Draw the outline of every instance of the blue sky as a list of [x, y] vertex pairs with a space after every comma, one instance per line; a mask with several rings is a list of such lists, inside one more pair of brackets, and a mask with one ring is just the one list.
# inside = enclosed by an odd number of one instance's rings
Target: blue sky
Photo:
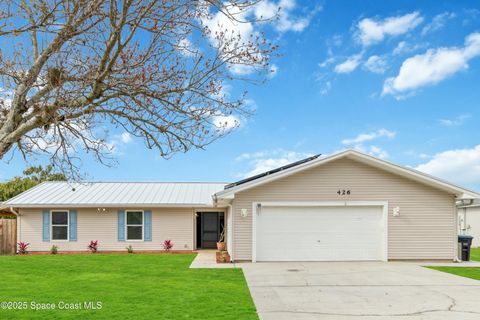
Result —
[[[247, 88], [249, 102], [257, 110], [251, 118], [241, 120], [240, 128], [203, 150], [195, 150], [185, 154], [177, 154], [167, 160], [160, 158], [155, 151], [147, 150], [141, 141], [126, 135], [122, 131], [113, 132], [111, 138], [116, 147], [117, 166], [107, 168], [88, 157], [83, 158], [83, 171], [88, 173], [90, 180], [231, 181], [318, 153], [329, 154], [347, 148], [354, 148], [397, 163], [419, 169], [464, 186], [480, 190], [480, 98], [480, 12], [471, 1], [321, 1], [302, 1], [282, 0], [281, 18], [267, 26], [253, 26], [270, 29], [269, 35], [280, 44], [280, 55], [272, 61], [277, 71], [266, 83], [258, 86], [232, 82], [229, 90], [232, 97]], [[8, 161], [7, 156], [0, 164], [0, 179], [5, 180], [20, 173], [27, 164], [17, 155]], [[268, 4], [279, 5], [276, 0]]]

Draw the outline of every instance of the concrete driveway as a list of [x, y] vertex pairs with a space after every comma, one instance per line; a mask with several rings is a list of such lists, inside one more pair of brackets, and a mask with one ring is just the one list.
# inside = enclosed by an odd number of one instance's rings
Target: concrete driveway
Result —
[[324, 263], [258, 263], [246, 264], [242, 266], [254, 301], [261, 319], [300, 319], [415, 319], [480, 319], [480, 281], [465, 278], [425, 268], [412, 263], [392, 262], [387, 263], [383, 262], [328, 262]]

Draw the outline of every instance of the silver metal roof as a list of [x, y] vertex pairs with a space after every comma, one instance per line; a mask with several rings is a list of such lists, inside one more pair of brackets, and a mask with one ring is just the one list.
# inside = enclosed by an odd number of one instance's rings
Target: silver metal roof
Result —
[[75, 207], [149, 207], [198, 207], [213, 206], [212, 196], [217, 192], [223, 189], [226, 183], [174, 182], [91, 182], [79, 183], [57, 182], [44, 182], [3, 203], [3, 207]]

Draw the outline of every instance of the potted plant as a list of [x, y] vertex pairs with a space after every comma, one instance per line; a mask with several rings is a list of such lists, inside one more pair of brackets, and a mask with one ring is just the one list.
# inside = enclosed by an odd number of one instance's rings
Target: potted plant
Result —
[[216, 254], [216, 262], [219, 263], [230, 263], [231, 261], [230, 257], [227, 251], [217, 251]]
[[217, 250], [220, 251], [225, 251], [226, 249], [225, 236], [226, 228], [223, 228], [223, 229], [220, 235], [219, 240], [217, 243]]

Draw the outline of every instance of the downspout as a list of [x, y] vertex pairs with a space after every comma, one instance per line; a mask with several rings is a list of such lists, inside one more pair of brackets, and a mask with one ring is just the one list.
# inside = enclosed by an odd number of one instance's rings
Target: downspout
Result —
[[459, 254], [458, 249], [459, 222], [458, 217], [458, 208], [456, 204], [456, 201], [454, 201], [454, 219], [455, 231], [454, 248], [454, 255], [453, 262], [458, 263], [462, 262], [461, 261], [458, 257]]
[[231, 252], [231, 262], [235, 262], [234, 253], [234, 218], [235, 216], [233, 211], [233, 207], [230, 203], [228, 206], [229, 210], [229, 214], [231, 215], [231, 230], [226, 230], [229, 232], [231, 232]]

